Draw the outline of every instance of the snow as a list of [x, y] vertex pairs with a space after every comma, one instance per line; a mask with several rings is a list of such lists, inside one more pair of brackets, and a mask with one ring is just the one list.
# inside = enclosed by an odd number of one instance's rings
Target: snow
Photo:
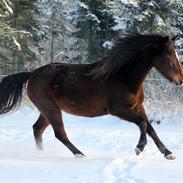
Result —
[[111, 49], [113, 47], [114, 43], [113, 41], [105, 41], [102, 46], [108, 49]]
[[119, 0], [119, 2], [129, 5], [127, 4], [131, 4], [135, 6], [138, 6], [138, 1], [136, 0]]
[[157, 26], [163, 27], [161, 26], [166, 26], [163, 20], [160, 16], [156, 15], [155, 14], [154, 21], [154, 26], [155, 26], [159, 27]]
[[79, 2], [79, 6], [84, 9], [88, 10], [88, 6], [84, 3], [83, 2]]
[[92, 13], [88, 13], [86, 16], [86, 18], [88, 18], [92, 20], [92, 21], [96, 21], [99, 25], [101, 21], [100, 21], [96, 15]]
[[119, 18], [115, 20], [116, 24], [116, 25], [112, 27], [112, 30], [116, 31], [121, 30], [125, 30], [127, 26], [126, 21], [127, 23], [127, 19], [123, 18]]
[[45, 150], [40, 152], [36, 150], [32, 133], [32, 126], [39, 116], [37, 110], [24, 106], [14, 113], [6, 115], [0, 118], [0, 142], [1, 146], [0, 155], [0, 183], [76, 183], [74, 182], [83, 183], [160, 183], [164, 182], [169, 183], [182, 183], [183, 155], [183, 119], [181, 115], [182, 111], [182, 106], [179, 106], [176, 111], [176, 115], [172, 115], [174, 111], [170, 108], [166, 115], [161, 114], [157, 114], [164, 121], [159, 125], [155, 124], [153, 125], [162, 140], [167, 146], [173, 152], [177, 159], [173, 161], [167, 161], [157, 149], [152, 140], [148, 137], [148, 143], [144, 151], [137, 157], [133, 151], [138, 141], [139, 135], [139, 129], [131, 123], [126, 122], [112, 116], [106, 116], [94, 118], [87, 118], [74, 116], [64, 113], [63, 116], [67, 133], [71, 140], [80, 150], [87, 155], [83, 158], [75, 158], [70, 151], [55, 138], [51, 126], [46, 130], [43, 136]]

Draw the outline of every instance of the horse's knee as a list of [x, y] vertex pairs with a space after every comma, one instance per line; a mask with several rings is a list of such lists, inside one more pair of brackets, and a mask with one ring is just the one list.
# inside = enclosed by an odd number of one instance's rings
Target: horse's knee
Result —
[[140, 129], [141, 132], [146, 132], [147, 130], [147, 122], [145, 120], [141, 120], [143, 121], [135, 122], [135, 123]]
[[33, 131], [39, 131], [40, 129], [39, 125], [36, 123], [32, 126]]
[[36, 121], [32, 127], [34, 131], [44, 131], [45, 128], [49, 125], [49, 121], [41, 115], [40, 116], [37, 121]]
[[61, 130], [54, 129], [54, 131], [55, 137], [63, 143], [64, 143], [64, 144], [68, 142], [69, 140], [66, 134], [64, 129], [59, 129]]
[[33, 125], [32, 129], [33, 127], [33, 132], [35, 139], [40, 139], [42, 134], [41, 131], [42, 130], [36, 127], [38, 126], [34, 125]]
[[68, 140], [67, 136], [64, 136], [59, 133], [55, 133], [55, 137], [63, 143], [64, 143], [64, 144], [68, 142]]
[[39, 123], [39, 121], [37, 122], [32, 126], [33, 132], [35, 137], [39, 136], [41, 133], [42, 128], [43, 128]]

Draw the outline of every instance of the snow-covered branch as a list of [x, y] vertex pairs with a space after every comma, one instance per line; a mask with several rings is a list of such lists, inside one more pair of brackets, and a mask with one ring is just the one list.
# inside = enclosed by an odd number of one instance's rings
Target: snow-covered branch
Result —
[[11, 38], [13, 39], [13, 43], [14, 43], [18, 50], [19, 51], [21, 51], [21, 46], [19, 42], [18, 42], [14, 36]]
[[0, 4], [1, 3], [4, 8], [5, 6], [5, 8], [9, 13], [10, 14], [12, 15], [13, 13], [13, 11], [11, 7], [10, 6], [12, 3], [8, 0], [0, 0]]

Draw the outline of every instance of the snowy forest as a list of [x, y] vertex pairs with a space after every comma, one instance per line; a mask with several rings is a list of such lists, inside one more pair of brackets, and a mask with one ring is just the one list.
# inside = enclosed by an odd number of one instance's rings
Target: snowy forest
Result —
[[[73, 74], [68, 83], [70, 89], [66, 89], [62, 98], [62, 88], [57, 90], [58, 85], [66, 72], [56, 74], [58, 81], [54, 82], [53, 88], [48, 80], [50, 66], [39, 78], [35, 76], [32, 81], [36, 81], [29, 93], [25, 91], [16, 95], [12, 91], [17, 91], [24, 86], [29, 88], [28, 84], [18, 79], [17, 74], [14, 81], [12, 76], [4, 77], [19, 72], [27, 77], [28, 71], [32, 71], [44, 65], [57, 62], [61, 63], [86, 64], [98, 61], [109, 54], [115, 40], [127, 33], [156, 33], [172, 38], [176, 36], [176, 49], [179, 54], [174, 53], [177, 59], [179, 55], [183, 69], [183, 0], [0, 0], [0, 114], [0, 183], [163, 183], [183, 183], [183, 86], [179, 86], [165, 78], [153, 68], [148, 75], [144, 83], [145, 96], [144, 105], [148, 120], [144, 112], [144, 108], [139, 108], [143, 97], [139, 95], [124, 94], [120, 91], [127, 89], [136, 76], [136, 71], [134, 76], [121, 90], [113, 85], [109, 85], [109, 81], [119, 86], [119, 82], [115, 80], [107, 80], [107, 87], [101, 87], [104, 92], [97, 97], [91, 97], [98, 92], [96, 88], [103, 85], [99, 81], [94, 82], [98, 86], [92, 88], [91, 96], [89, 89], [77, 84], [77, 75]], [[73, 115], [63, 111], [72, 111], [76, 105], [81, 110], [100, 109], [105, 112], [96, 114], [107, 114], [96, 118], [95, 112], [89, 117], [77, 116], [77, 112]], [[74, 145], [82, 151], [85, 156], [78, 156], [77, 152], [74, 157], [71, 151], [73, 145], [64, 143], [67, 136]], [[116, 107], [118, 115], [112, 116], [117, 113], [111, 113], [106, 106], [112, 106], [119, 101]], [[62, 107], [60, 112], [57, 103], [63, 99], [63, 103], [70, 103], [69, 107]], [[142, 144], [144, 148], [142, 153], [136, 148], [143, 136]], [[15, 105], [22, 94], [24, 95], [21, 107]], [[13, 113], [4, 114], [15, 106], [20, 108]], [[134, 106], [128, 102], [122, 102], [127, 98], [134, 99]], [[132, 116], [130, 122], [117, 117]], [[100, 104], [100, 98], [107, 98], [107, 104]], [[117, 95], [109, 97], [105, 93], [112, 93], [116, 90]], [[85, 98], [86, 92], [89, 105], [82, 104]], [[50, 96], [51, 91], [59, 91], [54, 93], [55, 97]], [[84, 79], [84, 82], [91, 86], [91, 83]], [[44, 131], [43, 138], [44, 146], [42, 146], [42, 135]], [[80, 89], [72, 90], [76, 85]], [[176, 68], [181, 73], [180, 65]], [[138, 122], [131, 123], [138, 117]], [[69, 98], [71, 92], [75, 97]], [[113, 88], [109, 92], [105, 88]], [[27, 93], [33, 104], [28, 100]], [[44, 81], [50, 87], [45, 87]], [[109, 100], [115, 98], [114, 103]], [[36, 147], [35, 143], [39, 146], [39, 151]], [[66, 133], [63, 139], [59, 138]], [[147, 133], [147, 147], [146, 144], [146, 131]], [[47, 110], [49, 115], [45, 116]], [[52, 108], [53, 100], [55, 104]], [[97, 101], [93, 106], [93, 101]], [[42, 111], [40, 106], [44, 106]], [[142, 113], [142, 117], [137, 114]], [[60, 131], [62, 135], [58, 135]]]
[[[30, 71], [48, 63], [58, 62], [75, 63], [90, 63], [95, 62], [109, 54], [113, 41], [117, 39], [125, 33], [133, 32], [148, 33], [158, 33], [171, 36], [179, 35], [176, 42], [177, 49], [181, 60], [181, 55], [183, 55], [183, 23], [183, 0], [94, 0], [33, 0], [0, 0], [0, 75], [2, 76], [22, 71]], [[146, 97], [155, 100], [183, 100], [183, 94], [182, 89], [171, 84], [163, 78], [155, 71], [153, 70], [149, 75], [146, 81]]]

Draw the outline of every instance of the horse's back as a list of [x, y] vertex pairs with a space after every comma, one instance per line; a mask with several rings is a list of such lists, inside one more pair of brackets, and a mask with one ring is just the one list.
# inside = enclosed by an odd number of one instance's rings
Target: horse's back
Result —
[[106, 114], [106, 98], [107, 94], [105, 88], [105, 84], [102, 80], [94, 81], [87, 74], [93, 66], [92, 64], [49, 64], [38, 69], [34, 72], [28, 83], [27, 89], [29, 97], [34, 104], [39, 108], [47, 102], [52, 103], [60, 108], [60, 109], [72, 114], [84, 116], [96, 116]]

